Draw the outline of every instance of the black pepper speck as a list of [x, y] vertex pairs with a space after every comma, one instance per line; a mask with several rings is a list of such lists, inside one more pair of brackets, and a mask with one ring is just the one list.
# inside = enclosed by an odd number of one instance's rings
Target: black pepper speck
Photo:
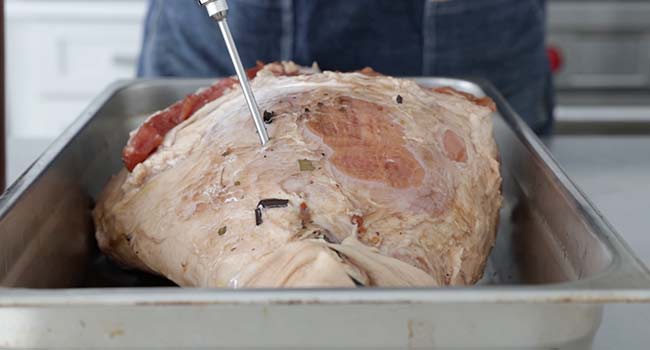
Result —
[[276, 115], [274, 111], [269, 112], [265, 110], [263, 113], [263, 119], [266, 124], [271, 124], [273, 120]]

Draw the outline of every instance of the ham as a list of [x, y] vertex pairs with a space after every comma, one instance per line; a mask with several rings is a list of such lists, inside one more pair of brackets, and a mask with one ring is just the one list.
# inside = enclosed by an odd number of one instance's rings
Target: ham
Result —
[[107, 184], [93, 212], [100, 250], [122, 265], [162, 275], [182, 286], [209, 287], [286, 287], [423, 286], [471, 285], [480, 279], [496, 235], [498, 215], [501, 203], [498, 155], [492, 132], [493, 102], [448, 88], [428, 89], [408, 80], [383, 76], [371, 70], [353, 73], [321, 72], [287, 62], [258, 66], [252, 85], [260, 107], [264, 112], [271, 141], [261, 148], [240, 90], [231, 88], [237, 81], [224, 81], [154, 115], [132, 135], [124, 152], [125, 168]]

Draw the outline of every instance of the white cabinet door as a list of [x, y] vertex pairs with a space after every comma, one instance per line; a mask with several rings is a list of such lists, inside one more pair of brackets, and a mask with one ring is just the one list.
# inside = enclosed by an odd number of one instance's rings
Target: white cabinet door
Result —
[[8, 1], [6, 11], [6, 27], [8, 131], [11, 138], [54, 138], [64, 130], [79, 114], [92, 98], [113, 81], [134, 76], [141, 39], [141, 26], [145, 11], [145, 3], [141, 1], [47, 1]]

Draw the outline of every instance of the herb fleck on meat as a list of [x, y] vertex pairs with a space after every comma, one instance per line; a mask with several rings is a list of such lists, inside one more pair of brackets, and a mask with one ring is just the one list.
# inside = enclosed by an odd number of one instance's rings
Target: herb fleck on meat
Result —
[[285, 199], [278, 199], [272, 198], [270, 199], [263, 199], [258, 203], [258, 207], [261, 207], [266, 209], [271, 208], [280, 208], [287, 207], [289, 202], [289, 200]]
[[255, 210], [255, 217], [257, 227], [263, 223], [262, 213], [262, 209], [277, 208], [283, 208], [288, 206], [289, 200], [285, 199], [278, 199], [273, 198], [269, 199], [264, 199], [260, 200]]
[[303, 159], [299, 160], [298, 160], [300, 171], [311, 171], [315, 170], [315, 168], [312, 163], [311, 160]]
[[259, 207], [255, 209], [255, 215], [256, 225], [258, 226], [262, 224], [263, 223], [261, 210]]
[[396, 100], [396, 101], [398, 104], [402, 104], [403, 103], [403, 99], [401, 95], [397, 95]]
[[263, 113], [263, 119], [266, 124], [271, 124], [276, 115], [274, 111], [269, 112], [265, 110]]
[[225, 226], [221, 227], [218, 231], [218, 235], [220, 236], [223, 236], [227, 231], [227, 226]]

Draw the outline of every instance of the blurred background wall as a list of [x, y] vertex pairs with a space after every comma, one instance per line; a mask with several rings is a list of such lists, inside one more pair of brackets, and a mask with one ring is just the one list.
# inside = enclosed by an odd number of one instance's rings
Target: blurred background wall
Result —
[[5, 13], [6, 22], [7, 122], [7, 163], [9, 184], [74, 120], [100, 91], [117, 79], [133, 77], [141, 39], [141, 23], [145, 14], [146, 4], [145, 0], [66, 0], [6, 0]]
[[[77, 117], [94, 96], [116, 79], [133, 77], [141, 39], [141, 25], [146, 9], [146, 0], [6, 0], [6, 10], [7, 117], [8, 179], [10, 184], [69, 123]], [[646, 89], [650, 87], [650, 1], [638, 0], [550, 0], [548, 11], [548, 46], [558, 88], [558, 118], [570, 120], [583, 117], [577, 111], [566, 104], [586, 103], [576, 91], [612, 89]], [[194, 5], [191, 0], [181, 0], [188, 2], [188, 6]]]

